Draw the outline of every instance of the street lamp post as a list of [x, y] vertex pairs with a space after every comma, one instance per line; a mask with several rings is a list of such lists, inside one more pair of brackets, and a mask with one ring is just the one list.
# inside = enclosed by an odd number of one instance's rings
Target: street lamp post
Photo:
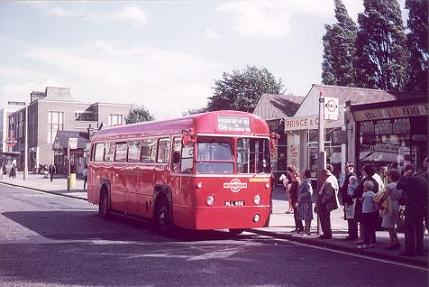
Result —
[[13, 105], [24, 105], [25, 107], [25, 122], [24, 149], [24, 163], [23, 180], [26, 180], [28, 177], [28, 106], [25, 102], [21, 102], [9, 101], [8, 104]]

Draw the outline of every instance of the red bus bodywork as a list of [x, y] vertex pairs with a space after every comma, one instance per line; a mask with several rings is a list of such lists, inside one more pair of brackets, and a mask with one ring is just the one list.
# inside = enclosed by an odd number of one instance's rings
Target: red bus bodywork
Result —
[[[116, 211], [150, 219], [154, 217], [157, 199], [162, 195], [169, 200], [172, 224], [179, 227], [198, 230], [219, 229], [238, 229], [263, 227], [268, 225], [271, 206], [271, 192], [270, 171], [238, 173], [238, 142], [245, 142], [241, 138], [269, 140], [269, 129], [265, 121], [252, 114], [235, 111], [217, 111], [171, 120], [148, 122], [102, 129], [95, 134], [91, 143], [91, 159], [89, 164], [88, 185], [88, 201], [95, 204], [100, 203], [100, 191], [104, 190], [109, 193], [110, 209]], [[202, 149], [219, 139], [231, 143], [234, 164], [233, 171], [228, 163], [219, 165], [228, 167], [228, 174], [214, 172], [202, 173], [197, 171], [197, 156], [196, 141], [208, 138], [207, 144], [201, 144]], [[136, 153], [135, 145], [139, 145], [141, 154], [143, 154], [143, 141], [149, 141], [154, 139], [158, 141], [157, 159], [164, 150], [160, 150], [160, 141], [163, 140], [165, 145], [169, 144], [168, 157], [162, 162], [144, 162], [135, 159], [131, 161], [131, 155]], [[184, 157], [185, 143], [192, 147], [192, 168], [185, 172], [173, 170], [173, 151], [180, 142], [181, 165], [184, 166]], [[116, 144], [114, 159], [107, 160], [107, 143]], [[229, 128], [230, 121], [242, 121], [245, 125]], [[124, 142], [128, 147], [126, 160], [116, 160], [123, 158]], [[105, 147], [103, 156], [98, 148]], [[242, 153], [250, 158], [251, 153]], [[203, 161], [199, 166], [205, 167]], [[249, 161], [247, 168], [252, 165]], [[226, 122], [226, 127], [221, 121]]]

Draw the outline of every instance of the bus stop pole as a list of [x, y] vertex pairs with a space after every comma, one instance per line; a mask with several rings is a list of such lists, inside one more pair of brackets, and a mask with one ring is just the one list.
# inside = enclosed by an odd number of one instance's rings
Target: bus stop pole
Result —
[[[326, 153], [324, 145], [325, 143], [325, 132], [324, 109], [324, 102], [323, 91], [321, 91], [319, 97], [319, 118], [318, 129], [319, 133], [318, 140], [318, 150], [317, 173], [317, 196], [314, 198], [318, 199], [320, 191], [323, 183], [321, 174], [322, 170], [326, 168]], [[320, 224], [319, 209], [317, 212], [317, 234], [320, 234]], [[316, 207], [318, 201], [316, 201]]]

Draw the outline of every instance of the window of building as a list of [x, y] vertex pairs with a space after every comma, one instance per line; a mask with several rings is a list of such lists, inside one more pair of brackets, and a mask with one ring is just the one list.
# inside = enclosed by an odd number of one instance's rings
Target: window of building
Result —
[[168, 138], [161, 138], [163, 139], [159, 139], [158, 150], [157, 162], [160, 163], [164, 163], [168, 162], [169, 158], [170, 144], [170, 139]]
[[140, 150], [141, 152], [140, 146], [140, 142], [138, 141], [128, 142], [128, 161], [133, 162], [139, 162], [140, 160]]
[[75, 120], [78, 121], [96, 121], [96, 118], [94, 113], [90, 111], [75, 111]]
[[128, 146], [127, 143], [116, 143], [115, 160], [116, 161], [118, 161], [123, 162], [127, 160], [127, 150]]
[[118, 125], [122, 125], [124, 122], [124, 116], [120, 114], [109, 114], [109, 127]]
[[64, 114], [63, 112], [55, 111], [49, 111], [48, 116], [48, 135], [47, 142], [52, 144], [55, 139], [57, 132], [58, 131], [62, 131], [64, 128]]
[[142, 141], [141, 152], [141, 158], [142, 162], [149, 163], [153, 163], [155, 162], [156, 154], [156, 139], [145, 139]]

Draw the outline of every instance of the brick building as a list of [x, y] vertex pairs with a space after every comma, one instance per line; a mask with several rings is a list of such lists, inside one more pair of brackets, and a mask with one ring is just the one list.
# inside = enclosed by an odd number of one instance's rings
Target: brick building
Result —
[[[44, 92], [34, 91], [30, 94], [31, 99], [28, 105], [28, 168], [31, 170], [40, 164], [49, 164], [55, 161], [59, 164], [64, 161], [60, 158], [66, 156], [62, 153], [63, 147], [57, 145], [54, 147], [58, 131], [64, 131], [88, 134], [88, 128], [92, 128], [96, 129], [103, 123], [103, 127], [121, 124], [125, 124], [125, 118], [132, 107], [130, 104], [121, 104], [99, 103], [88, 104], [77, 102], [71, 95], [69, 88], [47, 87]], [[9, 115], [9, 135], [14, 135], [18, 142], [13, 151], [20, 152], [21, 156], [18, 157], [18, 168], [22, 170], [24, 163], [25, 129], [25, 108], [23, 108]], [[77, 167], [75, 171], [79, 172], [84, 163], [86, 152], [86, 147], [82, 152], [76, 153], [75, 159]], [[57, 140], [59, 144], [64, 142], [61, 140]], [[65, 133], [61, 133], [63, 137]]]

